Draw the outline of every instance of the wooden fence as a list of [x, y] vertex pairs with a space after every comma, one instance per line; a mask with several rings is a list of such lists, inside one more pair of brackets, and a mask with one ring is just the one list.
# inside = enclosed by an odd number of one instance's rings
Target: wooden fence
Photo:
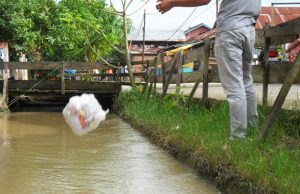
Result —
[[[4, 88], [3, 92], [6, 104], [10, 104], [8, 96], [15, 98], [23, 95], [56, 96], [72, 95], [84, 93], [93, 93], [97, 95], [108, 95], [118, 93], [121, 89], [121, 84], [130, 84], [128, 76], [128, 73], [125, 73], [124, 69], [117, 64], [109, 65], [97, 63], [75, 62], [0, 62], [0, 69], [3, 73], [3, 78], [7, 78], [0, 81], [0, 87]], [[8, 71], [11, 73], [17, 70], [26, 70], [31, 76], [26, 80], [17, 80], [17, 78], [11, 77], [7, 79], [8, 75]], [[134, 73], [134, 76], [139, 77], [144, 77], [145, 73]], [[121, 81], [123, 77], [127, 77], [127, 81]], [[73, 73], [68, 73], [67, 69], [75, 72]], [[96, 70], [100, 72], [98, 73], [92, 72]]]
[[[150, 73], [145, 86], [149, 86], [147, 97], [147, 102], [148, 102], [151, 91], [156, 89], [156, 84], [158, 79], [156, 71], [160, 63], [161, 67], [161, 81], [163, 85], [163, 90], [159, 100], [158, 109], [160, 109], [162, 101], [167, 92], [172, 76], [176, 76], [176, 95], [180, 95], [180, 84], [182, 80], [182, 65], [191, 62], [199, 61], [204, 66], [198, 72], [198, 80], [195, 80], [195, 85], [185, 105], [187, 109], [199, 84], [202, 80], [203, 84], [202, 100], [207, 103], [208, 96], [209, 70], [209, 65], [212, 58], [214, 41], [215, 37], [211, 37], [200, 43], [199, 42], [200, 47], [191, 51], [191, 52], [184, 54], [183, 51], [177, 53], [172, 60], [165, 62], [162, 52], [152, 61], [148, 61], [147, 64], [154, 69], [153, 73]], [[291, 42], [297, 39], [300, 33], [300, 18], [298, 18], [271, 28], [268, 24], [263, 31], [257, 34], [258, 36], [256, 41], [256, 45], [264, 46], [264, 51], [263, 80], [263, 105], [267, 105], [268, 97], [268, 92], [270, 65], [268, 58], [268, 53], [270, 45], [277, 45]], [[277, 116], [285, 100], [291, 86], [296, 80], [298, 75], [300, 75], [300, 53], [298, 57], [284, 80], [282, 88], [265, 122], [261, 134], [261, 140], [264, 140], [267, 136], [269, 131], [272, 127]]]

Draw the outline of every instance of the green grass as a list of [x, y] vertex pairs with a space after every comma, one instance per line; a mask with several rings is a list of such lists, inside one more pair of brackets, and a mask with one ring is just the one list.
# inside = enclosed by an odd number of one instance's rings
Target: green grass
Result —
[[[123, 115], [132, 119], [146, 127], [151, 129], [160, 136], [160, 143], [166, 147], [172, 145], [176, 145], [182, 150], [193, 153], [193, 157], [200, 158], [207, 158], [212, 167], [216, 169], [223, 166], [230, 169], [240, 177], [257, 187], [267, 188], [284, 194], [293, 193], [300, 193], [300, 145], [299, 132], [300, 112], [285, 111], [280, 115], [266, 142], [262, 143], [258, 143], [259, 129], [253, 129], [248, 131], [248, 136], [246, 141], [230, 141], [229, 136], [230, 132], [229, 127], [229, 111], [227, 102], [223, 101], [217, 101], [210, 104], [209, 108], [198, 102], [194, 102], [187, 112], [183, 108], [184, 98], [180, 98], [180, 102], [176, 102], [175, 98], [171, 96], [167, 96], [163, 101], [162, 107], [159, 112], [157, 108], [158, 96], [153, 94], [146, 105], [146, 97], [137, 90], [127, 92], [123, 92], [116, 100], [116, 104]], [[259, 114], [262, 125], [269, 109], [263, 108], [259, 108]]]

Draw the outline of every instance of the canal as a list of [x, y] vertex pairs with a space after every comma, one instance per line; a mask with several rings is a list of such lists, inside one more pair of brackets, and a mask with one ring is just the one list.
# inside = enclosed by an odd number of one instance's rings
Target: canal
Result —
[[61, 112], [17, 112], [8, 114], [0, 113], [0, 193], [173, 193], [218, 194], [216, 187], [198, 176], [192, 169], [181, 163], [159, 148], [153, 145], [144, 137], [116, 115], [109, 114], [106, 120], [94, 131], [82, 137], [75, 136], [65, 122]]

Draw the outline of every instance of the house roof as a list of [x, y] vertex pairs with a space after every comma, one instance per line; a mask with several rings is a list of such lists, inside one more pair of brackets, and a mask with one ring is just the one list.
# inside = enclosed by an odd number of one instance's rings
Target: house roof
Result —
[[[260, 15], [256, 24], [256, 29], [263, 29], [266, 23], [270, 23], [270, 25], [277, 25], [300, 17], [300, 7], [263, 7], [262, 6]], [[273, 23], [272, 21], [273, 19]]]
[[[256, 29], [260, 30], [264, 27], [266, 23], [270, 23], [271, 25], [272, 16], [273, 14], [274, 18], [274, 24], [276, 25], [292, 20], [296, 18], [300, 18], [300, 7], [263, 7], [262, 6], [260, 15], [256, 24]], [[197, 41], [203, 40], [207, 37], [209, 37], [215, 35], [217, 29], [213, 29], [205, 33], [199, 35], [193, 38], [186, 40], [186, 42]]]
[[211, 28], [203, 23], [201, 23], [197, 25], [189, 28], [188, 30], [184, 31], [185, 34], [190, 32], [201, 27], [207, 28], [209, 31]]
[[186, 42], [195, 42], [203, 40], [208, 37], [210, 37], [214, 35], [215, 35], [216, 31], [215, 27], [214, 29], [212, 29], [202, 34], [196, 36], [192, 38], [186, 40]]

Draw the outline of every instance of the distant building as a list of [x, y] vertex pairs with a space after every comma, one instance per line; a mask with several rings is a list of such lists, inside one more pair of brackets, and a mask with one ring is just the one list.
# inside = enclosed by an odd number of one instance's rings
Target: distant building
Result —
[[[144, 61], [151, 60], [152, 60], [157, 56], [159, 51], [164, 49], [165, 48], [175, 45], [182, 42], [181, 40], [175, 41], [153, 40], [147, 40], [145, 41], [144, 52]], [[131, 43], [130, 50], [130, 60], [133, 61], [142, 61], [143, 57], [143, 41], [141, 40], [133, 40], [128, 42]], [[135, 64], [137, 65], [133, 65], [133, 71], [136, 72], [140, 72], [144, 70], [146, 68], [142, 67], [142, 64]]]
[[300, 7], [263, 7], [262, 6], [260, 15], [256, 24], [256, 29], [263, 29], [263, 28], [267, 22], [268, 23], [272, 26], [276, 25], [295, 19], [300, 17]]
[[209, 31], [210, 30], [212, 29], [208, 26], [202, 23], [200, 24], [199, 24], [193, 27], [190, 27], [188, 30], [184, 31], [184, 32], [186, 39], [194, 38], [195, 37], [205, 33]]
[[[183, 41], [171, 41], [155, 40], [147, 41], [146, 39], [144, 49], [144, 60], [151, 60], [155, 58], [160, 50], [164, 49], [164, 48], [172, 46], [182, 42]], [[131, 42], [130, 51], [130, 55], [131, 61], [142, 61], [143, 51], [143, 41], [141, 40], [134, 40]]]
[[[261, 10], [259, 17], [256, 24], [256, 30], [260, 31], [260, 29], [261, 31], [266, 24], [268, 22], [271, 26], [280, 24], [297, 18], [300, 18], [300, 7], [262, 7]], [[187, 38], [186, 42], [194, 42], [201, 41], [208, 37], [215, 36], [216, 31], [217, 30], [213, 29], [208, 31], [201, 34], [199, 34], [195, 36]], [[184, 31], [187, 32], [193, 29], [188, 29], [190, 30]], [[203, 24], [199, 24], [198, 27], [199, 25], [201, 26]]]

